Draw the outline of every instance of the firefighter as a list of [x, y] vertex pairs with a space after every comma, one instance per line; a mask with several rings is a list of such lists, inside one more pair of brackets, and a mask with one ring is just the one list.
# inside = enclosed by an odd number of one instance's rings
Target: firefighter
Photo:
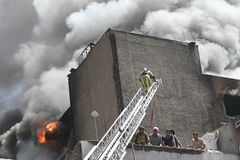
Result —
[[140, 125], [139, 130], [133, 137], [130, 143], [130, 144], [134, 143], [135, 144], [147, 145], [151, 145], [150, 142], [149, 136], [148, 135], [145, 131], [145, 129], [142, 125], [141, 127]]
[[152, 72], [147, 69], [148, 68], [143, 68], [143, 70], [141, 74], [140, 73], [140, 77], [139, 79], [142, 84], [143, 87], [145, 92], [147, 93], [149, 90], [152, 84], [151, 79], [155, 82], [156, 82], [156, 79]]

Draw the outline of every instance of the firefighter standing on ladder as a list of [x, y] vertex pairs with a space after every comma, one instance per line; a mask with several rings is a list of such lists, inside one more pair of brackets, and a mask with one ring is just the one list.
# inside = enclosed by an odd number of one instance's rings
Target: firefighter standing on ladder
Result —
[[156, 82], [156, 79], [152, 72], [147, 69], [148, 68], [143, 68], [143, 72], [140, 74], [140, 78], [139, 79], [142, 84], [143, 87], [146, 93], [148, 92], [152, 84], [151, 79], [155, 82]]

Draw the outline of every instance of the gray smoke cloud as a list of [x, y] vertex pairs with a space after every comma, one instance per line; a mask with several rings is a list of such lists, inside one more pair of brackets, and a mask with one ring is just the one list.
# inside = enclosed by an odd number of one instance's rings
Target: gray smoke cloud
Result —
[[0, 3], [0, 52], [0, 89], [1, 87], [0, 96], [0, 101], [1, 109], [6, 108], [15, 108], [18, 104], [21, 98], [20, 94], [24, 91], [25, 86], [22, 82], [24, 77], [20, 74], [21, 68], [16, 67], [13, 63], [13, 58], [14, 54], [18, 49], [18, 44], [23, 43], [31, 39], [31, 32], [34, 26], [37, 21], [37, 15], [34, 9], [31, 4], [32, 2], [31, 0], [27, 0], [22, 2], [15, 0], [11, 1], [3, 0]]
[[[199, 46], [200, 55], [203, 73], [214, 74], [240, 79], [240, 22], [237, 17], [240, 15], [240, 0], [161, 0], [153, 0], [149, 1], [143, 0], [67, 0], [54, 0], [50, 1], [32, 0], [26, 0], [22, 1], [16, 0], [2, 0], [0, 3], [0, 46], [0, 103], [1, 111], [0, 116], [2, 126], [0, 139], [3, 147], [7, 153], [3, 153], [9, 157], [17, 157], [17, 159], [45, 159], [56, 159], [56, 153], [51, 152], [47, 147], [38, 143], [36, 137], [37, 130], [36, 125], [44, 120], [49, 121], [56, 120], [58, 115], [61, 115], [69, 106], [68, 84], [67, 75], [71, 68], [76, 68], [78, 65], [78, 56], [86, 45], [90, 42], [96, 41], [108, 28], [115, 28], [131, 32], [147, 34], [153, 36], [188, 42], [192, 41], [196, 41]], [[18, 120], [12, 121], [13, 117], [18, 117]]]
[[0, 118], [0, 135], [4, 133], [10, 128], [17, 123], [21, 121], [22, 121], [23, 115], [22, 116], [22, 111], [18, 108], [14, 109], [6, 110], [5, 111], [1, 113]]

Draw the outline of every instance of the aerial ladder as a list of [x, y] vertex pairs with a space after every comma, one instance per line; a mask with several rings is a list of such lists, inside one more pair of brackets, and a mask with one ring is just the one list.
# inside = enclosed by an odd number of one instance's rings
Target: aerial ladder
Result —
[[160, 84], [162, 84], [162, 80], [160, 79], [155, 82], [154, 82], [147, 93], [146, 94], [142, 87], [138, 90], [136, 94], [125, 109], [124, 109], [112, 125], [106, 133], [98, 143], [98, 144], [94, 146], [86, 156], [83, 160], [122, 160], [124, 157], [126, 153], [126, 149], [131, 139], [137, 130], [144, 117], [146, 113], [146, 110], [154, 95], [159, 87]]

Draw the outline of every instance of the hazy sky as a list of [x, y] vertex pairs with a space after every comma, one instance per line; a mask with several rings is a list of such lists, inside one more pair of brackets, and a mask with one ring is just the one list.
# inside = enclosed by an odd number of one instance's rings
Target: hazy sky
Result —
[[[132, 32], [146, 34], [153, 36], [172, 39], [187, 42], [196, 41], [199, 46], [202, 68], [205, 73], [217, 74], [240, 79], [240, 23], [239, 19], [240, 11], [240, 0], [160, 0], [112, 0], [110, 1], [96, 0], [6, 0], [0, 0], [0, 111], [0, 123], [3, 127], [0, 130], [3, 132], [10, 129], [10, 126], [14, 124], [13, 116], [6, 116], [13, 112], [16, 117], [23, 117], [23, 121], [13, 127], [2, 139], [11, 133], [20, 134], [19, 126], [32, 126], [29, 119], [35, 120], [40, 113], [44, 115], [50, 114], [56, 116], [66, 110], [69, 106], [68, 84], [67, 75], [71, 68], [76, 68], [78, 65], [77, 59], [83, 48], [90, 42], [94, 42], [109, 28], [115, 28]], [[24, 150], [37, 150], [31, 154], [34, 158], [38, 151], [31, 141], [24, 143], [20, 140], [20, 150], [16, 151], [19, 159], [24, 159]], [[54, 154], [49, 154], [49, 157], [54, 157]], [[9, 126], [7, 122], [13, 123]], [[28, 134], [33, 134], [30, 130]]]

